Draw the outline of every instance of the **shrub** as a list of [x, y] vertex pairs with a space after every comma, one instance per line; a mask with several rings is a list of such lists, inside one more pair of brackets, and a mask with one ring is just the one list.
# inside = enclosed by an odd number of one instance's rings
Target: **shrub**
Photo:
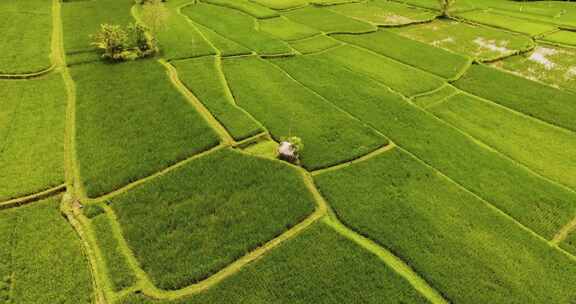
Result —
[[133, 60], [154, 55], [158, 50], [155, 38], [148, 32], [147, 27], [137, 24], [130, 24], [125, 28], [118, 25], [102, 24], [99, 32], [92, 36], [93, 41], [92, 45], [102, 52], [102, 58], [117, 61]]

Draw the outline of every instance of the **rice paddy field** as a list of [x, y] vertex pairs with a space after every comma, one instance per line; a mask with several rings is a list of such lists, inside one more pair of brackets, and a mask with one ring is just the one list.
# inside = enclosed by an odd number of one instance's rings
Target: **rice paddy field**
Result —
[[[446, 10], [438, 0], [153, 0], [158, 26], [149, 32], [160, 49], [154, 56], [121, 62], [106, 61], [91, 42], [102, 24], [150, 26], [150, 4], [132, 0], [1, 0], [0, 5], [0, 299], [0, 304], [242, 304], [295, 303], [572, 304], [576, 303], [576, 1], [454, 0]], [[295, 163], [278, 158], [284, 140], [295, 135], [304, 144]]]

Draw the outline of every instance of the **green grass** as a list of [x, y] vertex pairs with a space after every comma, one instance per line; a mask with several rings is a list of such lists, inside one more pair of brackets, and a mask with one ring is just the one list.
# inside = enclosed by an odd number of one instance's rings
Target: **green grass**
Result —
[[57, 74], [51, 74], [44, 78], [36, 80], [14, 81], [0, 81], [0, 126], [0, 201], [36, 193], [62, 184], [64, 180], [64, 149], [63, 145], [66, 108], [66, 94], [61, 76]]
[[526, 78], [540, 81], [556, 87], [568, 89], [576, 92], [576, 49], [542, 45], [535, 48], [535, 50], [521, 56], [514, 56], [492, 64], [494, 66], [522, 76]]
[[0, 216], [0, 263], [0, 303], [60, 303], [65, 304], [92, 303], [92, 282], [90, 276], [89, 266], [77, 235], [59, 212], [59, 196], [36, 202], [33, 205], [1, 211]]
[[545, 41], [563, 45], [576, 46], [576, 33], [571, 31], [558, 31], [545, 36], [541, 38], [541, 39]]
[[504, 29], [533, 36], [540, 35], [554, 30], [557, 28], [552, 25], [530, 21], [523, 19], [492, 13], [488, 11], [471, 11], [457, 14], [457, 17], [482, 24]]
[[120, 196], [113, 199], [111, 205], [117, 215], [125, 236], [141, 265], [157, 287], [164, 289], [176, 289], [184, 287], [207, 277], [301, 221], [314, 210], [314, 203], [297, 170], [289, 167], [278, 161], [252, 157], [226, 148], [209, 154]]
[[463, 77], [455, 83], [458, 88], [528, 115], [570, 130], [576, 131], [576, 107], [573, 106], [576, 99], [576, 93], [572, 93], [564, 91], [505, 72], [500, 71], [497, 69], [481, 65], [473, 65]]
[[77, 86], [76, 125], [77, 131], [76, 144], [81, 178], [89, 197], [99, 196], [119, 188], [131, 182], [154, 173], [170, 165], [216, 145], [218, 139], [207, 123], [195, 110], [191, 104], [175, 89], [169, 80], [163, 67], [155, 61], [145, 60], [119, 64], [108, 64], [100, 63], [75, 66], [70, 70]]
[[487, 101], [482, 100], [466, 94], [459, 94], [429, 109], [437, 116], [469, 134], [475, 137], [539, 173], [576, 190], [576, 153], [576, 133], [562, 130], [513, 112]]
[[305, 146], [304, 150], [301, 154], [302, 165], [308, 169], [316, 169], [330, 166], [362, 156], [385, 144], [387, 140], [368, 127], [335, 108], [329, 103], [299, 84], [273, 65], [256, 57], [228, 59], [223, 61], [223, 68], [233, 94], [238, 104], [249, 112], [265, 126], [277, 141], [286, 136], [297, 136], [301, 138]]
[[248, 0], [205, 0], [207, 3], [235, 9], [259, 19], [278, 17], [279, 15], [277, 12], [265, 6], [260, 5], [255, 2]]
[[284, 13], [285, 16], [294, 21], [319, 30], [326, 33], [362, 33], [375, 31], [376, 27], [372, 24], [361, 21], [336, 13], [326, 8], [321, 8], [310, 6], [295, 10]]
[[[33, 11], [22, 11], [18, 10], [10, 11], [0, 10], [0, 31], [2, 34], [2, 43], [0, 43], [0, 74], [21, 74], [37, 72], [51, 67], [50, 54], [52, 27], [52, 18], [50, 1], [39, 2], [33, 0], [37, 5]], [[9, 2], [14, 2], [14, 0], [3, 0]]]
[[571, 286], [576, 276], [574, 260], [518, 226], [506, 217], [490, 208], [483, 202], [442, 177], [402, 150], [396, 149], [371, 159], [340, 170], [323, 174], [315, 178], [320, 189], [342, 220], [347, 224], [396, 253], [434, 286], [442, 291], [452, 303], [568, 303], [574, 299], [575, 293]]
[[341, 45], [342, 44], [338, 41], [325, 35], [318, 35], [313, 37], [305, 39], [293, 41], [290, 42], [291, 47], [303, 54], [308, 54], [312, 53], [319, 52]]
[[199, 32], [203, 34], [207, 41], [209, 41], [212, 45], [219, 53], [219, 55], [224, 56], [243, 55], [250, 54], [252, 51], [246, 47], [239, 44], [229, 39], [198, 23], [194, 23]]
[[412, 66], [432, 73], [447, 79], [455, 79], [469, 65], [470, 61], [467, 57], [447, 51], [443, 49], [430, 46], [427, 44], [401, 36], [392, 32], [383, 30], [378, 32], [362, 35], [332, 35], [333, 38], [368, 49], [372, 51]]
[[397, 2], [385, 1], [371, 1], [373, 2], [356, 3], [331, 6], [330, 9], [343, 15], [344, 15], [380, 26], [396, 26], [414, 23], [429, 21], [435, 18], [437, 14], [431, 11], [410, 6], [405, 5]]
[[289, 41], [292, 40], [296, 40], [308, 38], [312, 36], [320, 34], [320, 32], [307, 26], [294, 22], [284, 17], [276, 17], [278, 18], [273, 18], [261, 20], [258, 21], [258, 27], [261, 32], [267, 33], [280, 39]]
[[[361, 75], [321, 60], [316, 60], [309, 56], [273, 61], [294, 77], [332, 102], [380, 131], [396, 143], [439, 170], [471, 191], [510, 215], [521, 223], [547, 238], [551, 240], [558, 230], [571, 220], [576, 212], [576, 195], [557, 185], [535, 175], [499, 154], [487, 149], [430, 114], [387, 90], [381, 85]], [[313, 68], [315, 73], [308, 73]]]
[[114, 291], [119, 291], [128, 287], [133, 286], [136, 282], [136, 278], [129, 265], [127, 259], [123, 254], [119, 246], [118, 240], [115, 239], [110, 222], [108, 217], [103, 213], [91, 219], [91, 225], [96, 237], [97, 244], [102, 254], [108, 273], [111, 284]]
[[418, 96], [412, 99], [413, 103], [423, 108], [427, 108], [434, 105], [436, 103], [440, 102], [449, 97], [457, 93], [458, 91], [456, 88], [450, 85], [445, 85], [438, 90], [433, 92], [429, 94]]
[[285, 10], [292, 9], [300, 7], [307, 5], [307, 2], [304, 0], [249, 0], [251, 1], [270, 8], [272, 9], [281, 10]]
[[176, 301], [155, 301], [139, 295], [133, 295], [122, 301], [121, 304], [133, 304], [222, 303], [286, 303], [295, 304], [316, 303], [320, 304], [337, 303], [382, 303], [383, 298], [388, 303], [428, 303], [400, 277], [376, 257], [359, 247], [323, 224], [316, 224], [296, 238], [283, 244], [268, 255], [243, 269], [239, 274], [226, 280], [222, 284], [203, 293]]
[[[216, 54], [216, 52], [208, 42], [203, 38], [201, 34], [190, 22], [186, 16], [179, 14], [176, 7], [168, 2], [166, 9], [168, 16], [163, 26], [155, 35], [161, 52], [161, 56], [169, 60], [203, 56]], [[140, 5], [137, 5], [137, 14], [141, 14], [142, 10]]]
[[217, 33], [262, 55], [270, 55], [287, 54], [292, 52], [289, 46], [284, 42], [265, 33], [259, 32], [256, 28], [256, 20], [252, 17], [236, 10], [209, 4], [199, 3], [183, 7], [182, 12], [188, 16], [194, 21], [214, 30]]
[[345, 67], [366, 75], [401, 93], [406, 96], [412, 96], [436, 89], [445, 84], [441, 78], [418, 69], [391, 59], [368, 50], [353, 46], [348, 45], [342, 47], [336, 48], [315, 56], [336, 65]]
[[568, 251], [574, 255], [576, 255], [576, 232], [574, 231], [572, 231], [568, 236], [566, 240], [561, 243], [560, 246], [564, 249]]
[[179, 77], [190, 91], [201, 101], [236, 140], [241, 140], [263, 131], [259, 123], [239, 107], [236, 104], [227, 86], [226, 81], [217, 66], [220, 59], [212, 56], [208, 56], [189, 60], [172, 62], [178, 71]]
[[520, 51], [529, 49], [533, 43], [529, 37], [483, 26], [456, 22], [438, 20], [434, 22], [390, 29], [392, 31], [408, 38], [416, 40], [482, 61], [493, 60], [511, 55]]

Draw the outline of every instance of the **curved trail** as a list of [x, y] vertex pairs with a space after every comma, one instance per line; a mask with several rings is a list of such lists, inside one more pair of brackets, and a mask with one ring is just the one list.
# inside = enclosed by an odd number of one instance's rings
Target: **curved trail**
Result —
[[0, 203], [0, 210], [7, 209], [20, 206], [38, 201], [55, 195], [64, 192], [66, 189], [66, 185], [62, 184], [45, 190], [43, 191], [21, 197], [11, 199]]
[[36, 72], [19, 74], [0, 74], [0, 80], [22, 80], [38, 78], [50, 73], [56, 69], [56, 64], [54, 64], [49, 67], [45, 69]]

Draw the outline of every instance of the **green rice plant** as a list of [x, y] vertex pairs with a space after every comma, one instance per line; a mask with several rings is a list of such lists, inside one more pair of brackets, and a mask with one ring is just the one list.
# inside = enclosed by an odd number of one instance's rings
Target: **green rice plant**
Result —
[[318, 35], [310, 38], [300, 40], [290, 41], [290, 46], [299, 52], [303, 54], [307, 54], [319, 52], [335, 47], [342, 45], [342, 43], [328, 36], [324, 35]]
[[497, 62], [493, 63], [492, 66], [506, 70], [529, 79], [541, 81], [555, 87], [559, 87], [576, 92], [576, 49], [544, 45], [540, 45], [531, 52], [518, 56], [513, 56]]
[[180, 93], [173, 87], [161, 65], [151, 59], [112, 65], [101, 63], [74, 66], [70, 71], [77, 85], [76, 124], [77, 133], [76, 144], [80, 175], [88, 196], [96, 197], [112, 191], [136, 180], [154, 173], [188, 157], [217, 145], [219, 140], [211, 128]]
[[[35, 1], [37, 5], [33, 11], [24, 11], [17, 9], [8, 11], [0, 9], [0, 31], [2, 34], [2, 43], [0, 43], [0, 74], [22, 74], [38, 72], [47, 69], [51, 66], [50, 55], [52, 24], [51, 8], [50, 1], [41, 2]], [[16, 2], [13, 0], [4, 0], [8, 2]]]
[[556, 44], [572, 46], [576, 46], [576, 33], [571, 31], [562, 31], [562, 30], [544, 36], [540, 39], [542, 40]]
[[375, 31], [377, 28], [372, 24], [351, 18], [334, 12], [326, 8], [322, 8], [310, 6], [307, 7], [286, 12], [283, 15], [294, 21], [319, 30], [325, 33], [363, 33]]
[[119, 246], [118, 240], [114, 236], [112, 228], [108, 218], [104, 212], [90, 220], [91, 226], [96, 236], [96, 241], [104, 260], [108, 272], [108, 276], [114, 291], [119, 291], [128, 287], [133, 286], [136, 282], [136, 278], [129, 265], [126, 256], [124, 256]]
[[[174, 301], [155, 301], [140, 295], [131, 295], [119, 303], [126, 304], [141, 304], [248, 303], [255, 304], [278, 303], [316, 303], [320, 304], [355, 303], [382, 303], [383, 298], [389, 303], [427, 303], [425, 299], [419, 294], [402, 278], [383, 263], [378, 258], [332, 230], [322, 223], [314, 225], [297, 237], [284, 243], [267, 255], [242, 270], [236, 275], [203, 293]], [[330, 296], [325, 295], [329, 289]]]
[[[293, 77], [331, 102], [380, 131], [397, 144], [435, 168], [473, 193], [489, 202], [524, 225], [548, 239], [552, 239], [556, 232], [576, 215], [576, 195], [562, 187], [538, 176], [499, 153], [487, 148], [463, 133], [390, 91], [380, 84], [364, 76], [336, 65], [317, 56], [299, 56], [294, 58], [276, 59], [273, 62], [289, 73]], [[308, 72], [314, 70], [314, 74]]]
[[203, 25], [213, 30], [219, 34], [262, 55], [268, 55], [289, 54], [293, 52], [286, 43], [267, 34], [259, 31], [255, 28], [256, 20], [252, 17], [236, 10], [215, 5], [200, 3], [185, 6], [181, 11], [194, 21]]
[[148, 273], [155, 286], [164, 289], [179, 289], [204, 279], [303, 220], [308, 215], [313, 212], [315, 204], [298, 171], [278, 161], [254, 157], [229, 149], [221, 149], [193, 161], [115, 198], [111, 202], [111, 206], [116, 213], [125, 237], [143, 269]]
[[413, 103], [423, 108], [427, 108], [437, 103], [441, 102], [447, 98], [454, 95], [458, 93], [458, 89], [452, 86], [447, 84], [436, 91], [434, 91], [429, 94], [422, 95], [414, 97], [412, 100]]
[[268, 129], [277, 142], [284, 136], [299, 136], [306, 144], [306, 150], [299, 156], [304, 167], [308, 169], [317, 169], [334, 165], [362, 156], [386, 144], [387, 140], [361, 122], [350, 117], [319, 96], [315, 94], [270, 63], [256, 57], [224, 59], [223, 68], [231, 90], [238, 104], [249, 112]]
[[213, 56], [207, 56], [194, 59], [172, 62], [178, 71], [179, 77], [189, 90], [201, 101], [236, 140], [241, 140], [259, 133], [263, 131], [262, 126], [247, 113], [235, 104], [234, 99], [229, 90], [227, 83], [217, 65], [221, 59]]
[[518, 52], [530, 49], [533, 45], [532, 39], [523, 35], [515, 34], [483, 26], [475, 25], [471, 25], [466, 23], [442, 20], [437, 20], [433, 22], [415, 25], [408, 27], [401, 27], [389, 29], [391, 31], [408, 38], [422, 42], [476, 59], [480, 61], [490, 61], [509, 56]]
[[284, 17], [276, 17], [278, 18], [273, 18], [261, 20], [258, 20], [258, 29], [263, 32], [267, 33], [280, 39], [290, 41], [308, 38], [316, 35], [320, 34], [320, 32], [307, 26], [294, 22]]
[[305, 6], [308, 4], [305, 0], [249, 0], [251, 1], [270, 8], [272, 9], [281, 10], [285, 10], [292, 9], [300, 7]]
[[362, 0], [309, 0], [309, 3], [318, 6], [329, 6], [345, 4], [351, 3], [362, 2]]
[[132, 0], [100, 0], [96, 1], [75, 1], [62, 3], [62, 21], [64, 40], [64, 47], [68, 55], [81, 52], [90, 52], [94, 48], [90, 45], [91, 41], [90, 36], [99, 29], [101, 24], [118, 24], [124, 26], [134, 21], [130, 12], [131, 7], [135, 2]]
[[397, 255], [454, 303], [565, 303], [575, 295], [571, 285], [576, 276], [573, 259], [524, 229], [502, 213], [489, 207], [481, 200], [440, 175], [420, 161], [401, 149], [394, 149], [364, 162], [360, 162], [345, 168], [328, 172], [315, 177], [315, 181], [342, 221], [349, 226], [386, 247]]
[[575, 255], [576, 255], [576, 233], [575, 231], [571, 231], [569, 235], [567, 237], [560, 245], [562, 248]]
[[554, 88], [510, 73], [504, 72], [494, 68], [483, 65], [473, 65], [461, 79], [455, 82], [455, 86], [463, 90], [484, 98], [495, 102], [504, 106], [525, 114], [576, 132], [576, 107], [574, 107], [574, 100], [576, 100], [576, 93], [572, 93]]
[[194, 23], [199, 32], [206, 38], [217, 51], [219, 55], [223, 56], [246, 55], [252, 53], [252, 51], [246, 47], [235, 42], [215, 32], [211, 29], [197, 23]]
[[252, 1], [246, 0], [205, 0], [206, 3], [222, 6], [237, 10], [252, 16], [259, 19], [272, 18], [280, 16], [277, 12], [271, 9]]
[[436, 89], [442, 86], [445, 82], [441, 78], [418, 69], [362, 48], [349, 45], [344, 46], [332, 49], [316, 56], [332, 62], [336, 65], [340, 65], [349, 69], [366, 75], [401, 93], [406, 96], [412, 96]]
[[458, 94], [435, 106], [428, 108], [432, 113], [459, 129], [471, 135], [539, 173], [549, 178], [576, 190], [576, 152], [576, 133], [557, 128], [514, 112], [490, 102], [465, 94]]
[[62, 79], [59, 74], [54, 73], [40, 79], [23, 81], [0, 81], [0, 136], [0, 201], [36, 193], [63, 184], [64, 180], [64, 170], [63, 166], [64, 154], [64, 138], [66, 103], [66, 93]]
[[429, 10], [417, 8], [396, 2], [386, 1], [371, 1], [373, 2], [356, 3], [331, 6], [329, 9], [338, 13], [357, 19], [381, 26], [395, 26], [430, 21], [436, 17], [437, 13]]
[[476, 10], [472, 11], [455, 14], [456, 17], [461, 18], [478, 23], [508, 30], [533, 36], [540, 35], [555, 30], [555, 26], [549, 24], [539, 23], [522, 19], [493, 13], [489, 11], [481, 11]]
[[[189, 21], [187, 17], [179, 14], [176, 7], [168, 2], [166, 9], [168, 16], [166, 17], [165, 24], [159, 29], [154, 32], [155, 37], [158, 41], [159, 47], [163, 57], [169, 60], [211, 55], [215, 54], [215, 51], [212, 47], [202, 36]], [[143, 6], [136, 6], [138, 14], [142, 14]]]
[[80, 303], [87, 304], [93, 302], [92, 289], [92, 283], [88, 264], [79, 239], [72, 227], [59, 212], [59, 197], [55, 197], [36, 202], [32, 205], [0, 211], [0, 239], [3, 243], [0, 247], [0, 303], [52, 303], [75, 304]]
[[427, 44], [401, 36], [392, 32], [383, 30], [378, 32], [361, 35], [332, 35], [332, 37], [347, 43], [356, 45], [412, 66], [432, 73], [447, 79], [454, 79], [458, 77], [471, 62], [467, 57], [444, 50], [444, 49], [433, 47]]

